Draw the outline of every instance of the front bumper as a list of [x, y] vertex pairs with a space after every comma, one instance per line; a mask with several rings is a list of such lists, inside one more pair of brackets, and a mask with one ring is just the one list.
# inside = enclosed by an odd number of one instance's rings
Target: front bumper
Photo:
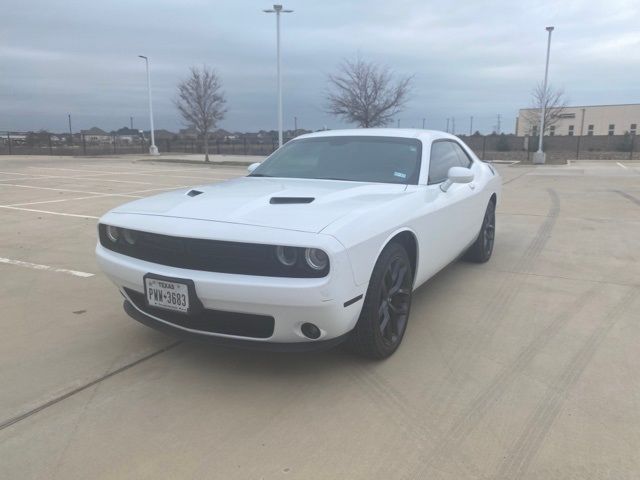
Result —
[[[331, 253], [331, 270], [328, 276], [321, 278], [282, 278], [208, 272], [170, 267], [144, 261], [113, 252], [98, 244], [96, 248], [97, 260], [103, 270], [119, 289], [125, 298], [125, 310], [135, 319], [145, 324], [178, 336], [228, 343], [245, 344], [300, 344], [298, 349], [309, 350], [312, 344], [327, 346], [326, 342], [335, 340], [337, 344], [354, 328], [362, 306], [362, 298], [349, 305], [349, 301], [364, 294], [367, 285], [356, 286], [346, 253], [338, 243]], [[144, 311], [127, 295], [127, 290], [144, 294], [143, 276], [148, 273], [180, 279], [188, 279], [194, 282], [197, 297], [205, 309], [242, 314], [274, 317], [273, 333], [265, 338], [259, 338], [212, 332], [187, 327]], [[311, 340], [302, 334], [301, 325], [306, 322], [314, 323], [322, 332], [318, 339]], [[332, 250], [325, 245], [326, 250]]]
[[176, 326], [160, 320], [144, 313], [139, 310], [130, 301], [125, 300], [123, 306], [125, 311], [131, 318], [147, 326], [172, 336], [186, 340], [193, 341], [203, 342], [216, 345], [237, 347], [255, 350], [286, 352], [296, 352], [319, 351], [332, 348], [344, 342], [349, 335], [349, 332], [340, 336], [325, 340], [286, 343], [269, 341], [264, 342], [224, 336], [204, 335], [200, 332], [178, 328]]

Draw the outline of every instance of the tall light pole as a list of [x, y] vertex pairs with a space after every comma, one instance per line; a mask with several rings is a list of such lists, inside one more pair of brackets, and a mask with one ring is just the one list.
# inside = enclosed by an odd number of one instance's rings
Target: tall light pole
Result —
[[155, 144], [154, 131], [153, 115], [152, 104], [152, 97], [150, 75], [149, 61], [148, 57], [141, 55], [138, 56], [146, 61], [146, 66], [147, 79], [148, 95], [149, 111], [150, 119], [150, 126], [151, 144], [149, 148], [149, 153], [152, 155], [159, 155], [158, 149]]
[[276, 13], [277, 35], [277, 79], [278, 101], [278, 133], [279, 147], [281, 147], [283, 143], [283, 124], [282, 101], [282, 80], [281, 76], [280, 41], [280, 13], [292, 13], [292, 10], [283, 9], [282, 5], [275, 4], [272, 9], [266, 9], [262, 12], [269, 13]]
[[548, 39], [546, 59], [545, 72], [543, 86], [543, 95], [540, 115], [539, 140], [538, 151], [533, 155], [533, 164], [545, 164], [545, 155], [543, 151], [543, 140], [545, 124], [544, 117], [545, 119], [547, 96], [547, 86], [550, 52], [551, 38], [554, 27], [550, 26], [545, 28], [548, 33]]

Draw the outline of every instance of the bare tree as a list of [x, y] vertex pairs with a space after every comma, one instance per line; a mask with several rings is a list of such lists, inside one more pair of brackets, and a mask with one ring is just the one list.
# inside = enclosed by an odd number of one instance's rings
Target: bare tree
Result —
[[367, 128], [384, 126], [391, 122], [393, 117], [403, 109], [407, 102], [411, 89], [412, 76], [401, 77], [396, 79], [389, 68], [372, 62], [366, 62], [358, 57], [353, 61], [344, 59], [340, 65], [336, 74], [328, 75], [329, 90], [326, 97], [326, 109], [329, 113], [341, 117], [350, 123], [355, 123], [360, 127]]
[[225, 107], [226, 102], [225, 95], [222, 89], [222, 82], [214, 69], [204, 66], [200, 69], [191, 66], [190, 76], [178, 85], [178, 96], [175, 100], [175, 104], [188, 126], [194, 127], [198, 135], [203, 137], [204, 142], [205, 162], [209, 162], [209, 151], [208, 147], [209, 133], [224, 116], [227, 111]]
[[550, 128], [558, 123], [561, 114], [567, 106], [567, 100], [563, 89], [555, 89], [550, 85], [548, 85], [546, 91], [540, 82], [532, 91], [532, 109], [523, 114], [532, 130], [534, 126], [539, 128], [540, 118], [540, 111], [544, 105], [545, 109], [544, 122], [544, 132], [548, 132]]

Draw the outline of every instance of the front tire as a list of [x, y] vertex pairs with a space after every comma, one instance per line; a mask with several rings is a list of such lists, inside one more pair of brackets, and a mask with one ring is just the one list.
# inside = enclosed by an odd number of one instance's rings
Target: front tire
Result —
[[485, 263], [490, 259], [493, 249], [495, 237], [495, 203], [492, 198], [487, 207], [479, 235], [475, 242], [471, 246], [464, 255], [464, 259], [471, 262], [480, 263]]
[[383, 359], [389, 357], [399, 346], [404, 335], [409, 317], [412, 297], [413, 271], [409, 257], [405, 248], [400, 243], [392, 242], [383, 250], [374, 267], [360, 316], [349, 340], [350, 347], [358, 354], [375, 359]]

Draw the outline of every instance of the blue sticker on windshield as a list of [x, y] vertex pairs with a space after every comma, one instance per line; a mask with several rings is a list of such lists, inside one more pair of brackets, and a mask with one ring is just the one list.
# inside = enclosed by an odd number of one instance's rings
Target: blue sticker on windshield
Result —
[[407, 175], [405, 173], [399, 172], [394, 172], [394, 176], [397, 177], [405, 179]]

